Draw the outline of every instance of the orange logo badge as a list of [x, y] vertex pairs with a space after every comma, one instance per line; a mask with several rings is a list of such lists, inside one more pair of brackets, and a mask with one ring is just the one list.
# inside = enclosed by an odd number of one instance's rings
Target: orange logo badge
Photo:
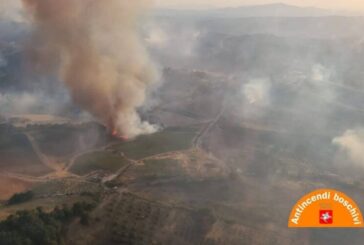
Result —
[[362, 214], [356, 203], [349, 197], [343, 193], [335, 190], [327, 189], [320, 189], [310, 193], [301, 198], [293, 208], [289, 217], [288, 226], [292, 228], [339, 228], [337, 227], [346, 228], [360, 228], [364, 227]]

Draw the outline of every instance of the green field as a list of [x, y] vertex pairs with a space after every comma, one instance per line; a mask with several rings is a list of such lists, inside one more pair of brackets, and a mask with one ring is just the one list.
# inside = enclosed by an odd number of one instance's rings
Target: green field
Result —
[[73, 165], [70, 170], [72, 172], [79, 175], [85, 175], [91, 172], [98, 170], [102, 170], [114, 172], [118, 170], [122, 167], [128, 165], [128, 161], [124, 158], [118, 155], [105, 151], [95, 151], [97, 152], [88, 153], [83, 155], [76, 159], [75, 163]]
[[112, 149], [122, 152], [128, 157], [134, 159], [138, 160], [150, 156], [163, 153], [174, 151], [189, 149], [192, 145], [192, 141], [198, 131], [198, 127], [191, 127], [189, 128], [168, 128], [160, 132], [151, 135], [147, 135], [141, 136], [134, 140], [133, 141], [125, 142], [112, 146]]
[[43, 165], [34, 151], [31, 144], [28, 139], [23, 133], [12, 126], [8, 124], [1, 124], [0, 127], [0, 169], [3, 168], [7, 171], [12, 171], [23, 174], [27, 174], [37, 176], [45, 174], [50, 172], [50, 169]]
[[73, 155], [79, 151], [105, 145], [110, 139], [104, 127], [95, 123], [84, 123], [86, 124], [74, 125], [70, 124], [48, 125], [32, 125], [27, 127], [27, 131], [33, 136], [43, 153], [57, 157], [65, 157]]
[[186, 176], [185, 172], [178, 161], [174, 159], [163, 159], [159, 160], [148, 160], [144, 161], [144, 166], [142, 166], [138, 167], [137, 171], [140, 175], [144, 177], [155, 178], [164, 178], [177, 177]]

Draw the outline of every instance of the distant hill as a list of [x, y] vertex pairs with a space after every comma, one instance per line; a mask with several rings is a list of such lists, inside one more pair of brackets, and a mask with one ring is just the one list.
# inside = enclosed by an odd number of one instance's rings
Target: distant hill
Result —
[[273, 4], [257, 5], [253, 5], [237, 7], [203, 10], [186, 10], [164, 9], [157, 10], [157, 15], [167, 15], [171, 16], [174, 15], [201, 16], [229, 17], [233, 18], [240, 17], [304, 17], [311, 17], [334, 16], [358, 16], [362, 14], [358, 13], [345, 11], [340, 11], [330, 10], [312, 7], [301, 7], [279, 3], [275, 3]]

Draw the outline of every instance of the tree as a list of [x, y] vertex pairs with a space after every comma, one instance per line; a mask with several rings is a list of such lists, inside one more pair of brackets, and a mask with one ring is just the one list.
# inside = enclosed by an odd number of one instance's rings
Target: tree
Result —
[[81, 217], [81, 223], [85, 225], [89, 225], [89, 213], [95, 205], [84, 203], [75, 203], [71, 211], [67, 206], [63, 206], [63, 208], [56, 207], [51, 213], [45, 213], [41, 207], [31, 211], [26, 210], [24, 211], [20, 211], [13, 215], [11, 215], [4, 221], [0, 222], [0, 245], [51, 245], [62, 244], [62, 238], [63, 232], [68, 223], [77, 217]]
[[9, 205], [13, 205], [26, 202], [32, 200], [34, 196], [34, 193], [32, 191], [28, 191], [26, 192], [14, 194], [8, 201], [7, 204]]

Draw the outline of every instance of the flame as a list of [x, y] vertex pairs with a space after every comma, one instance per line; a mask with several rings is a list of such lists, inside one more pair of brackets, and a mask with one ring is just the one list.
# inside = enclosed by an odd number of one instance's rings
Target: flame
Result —
[[112, 132], [112, 136], [118, 136], [118, 134], [117, 130], [114, 129]]
[[126, 136], [120, 135], [116, 129], [114, 129], [111, 134], [112, 134], [113, 137], [120, 139], [124, 141], [127, 141], [128, 139]]

